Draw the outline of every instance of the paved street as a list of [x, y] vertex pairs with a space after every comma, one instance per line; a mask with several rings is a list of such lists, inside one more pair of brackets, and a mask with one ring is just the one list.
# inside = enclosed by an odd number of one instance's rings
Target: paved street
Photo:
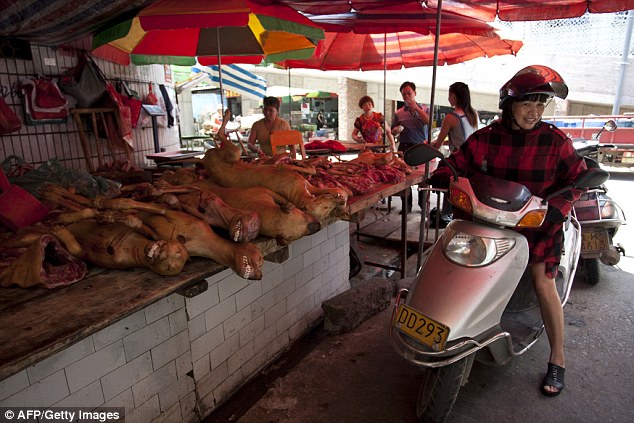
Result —
[[[615, 173], [608, 184], [610, 194], [630, 215], [632, 225], [623, 227], [616, 238], [625, 247], [627, 255], [616, 268], [602, 267], [604, 278], [597, 286], [587, 285], [581, 273], [577, 276], [565, 314], [567, 366], [566, 389], [559, 398], [545, 398], [539, 393], [538, 385], [546, 369], [548, 346], [545, 336], [529, 351], [505, 366], [494, 368], [475, 363], [468, 384], [461, 390], [449, 421], [453, 423], [492, 422], [613, 422], [624, 423], [634, 421], [634, 407], [631, 402], [634, 385], [634, 215], [634, 197], [627, 191], [632, 185], [633, 174]], [[268, 422], [308, 423], [351, 422], [404, 423], [415, 422], [415, 403], [422, 372], [398, 356], [390, 347], [386, 332], [390, 309], [371, 317], [352, 333], [333, 336], [328, 336], [317, 330], [265, 375], [243, 389], [236, 397], [210, 417], [207, 422], [263, 423]], [[415, 256], [409, 259], [415, 267]]]

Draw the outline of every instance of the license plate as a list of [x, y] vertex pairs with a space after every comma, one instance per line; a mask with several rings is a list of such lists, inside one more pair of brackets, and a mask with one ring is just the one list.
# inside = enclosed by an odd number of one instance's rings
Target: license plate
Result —
[[604, 250], [608, 248], [609, 244], [609, 239], [607, 231], [591, 232], [586, 232], [582, 231], [582, 243], [581, 250], [584, 252], [596, 252]]
[[429, 346], [433, 351], [438, 351], [442, 350], [449, 334], [449, 327], [427, 317], [415, 310], [405, 305], [400, 305], [397, 314], [397, 318], [395, 322], [395, 327], [404, 333], [414, 338], [423, 344]]

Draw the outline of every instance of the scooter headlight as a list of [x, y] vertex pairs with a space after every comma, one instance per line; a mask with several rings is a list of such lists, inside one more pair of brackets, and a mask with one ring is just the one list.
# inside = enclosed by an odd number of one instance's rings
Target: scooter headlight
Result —
[[487, 265], [497, 260], [503, 256], [515, 246], [515, 239], [511, 238], [501, 238], [497, 239], [481, 237], [446, 229], [443, 250], [446, 257], [451, 261], [456, 264], [469, 267], [478, 267]]

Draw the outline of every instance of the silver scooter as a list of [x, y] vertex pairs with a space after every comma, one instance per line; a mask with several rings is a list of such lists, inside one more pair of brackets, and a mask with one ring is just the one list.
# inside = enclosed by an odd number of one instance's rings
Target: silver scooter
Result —
[[[420, 270], [410, 289], [402, 289], [398, 292], [390, 324], [390, 341], [397, 352], [408, 361], [425, 369], [417, 403], [417, 416], [421, 422], [445, 422], [461, 388], [466, 382], [475, 359], [488, 364], [504, 364], [527, 351], [538, 339], [544, 329], [529, 274], [526, 270], [529, 255], [526, 237], [509, 228], [541, 226], [547, 210], [547, 200], [534, 196], [523, 185], [482, 175], [470, 179], [458, 177], [454, 168], [448, 197], [454, 207], [469, 212], [474, 221], [454, 220], [448, 225], [434, 245], [423, 253]], [[564, 245], [558, 274], [556, 281], [562, 304], [568, 299], [580, 252], [581, 238], [579, 224], [573, 216], [569, 216], [564, 225]], [[410, 149], [405, 155], [405, 161], [412, 165], [419, 165], [443, 156], [436, 149], [425, 144]], [[573, 187], [582, 188], [599, 185], [609, 178], [609, 174], [601, 169], [589, 169], [581, 174]], [[569, 190], [572, 186], [551, 194], [557, 195]]]

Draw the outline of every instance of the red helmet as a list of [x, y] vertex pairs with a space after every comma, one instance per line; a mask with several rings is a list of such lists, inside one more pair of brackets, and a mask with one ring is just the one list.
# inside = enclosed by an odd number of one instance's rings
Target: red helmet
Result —
[[504, 84], [500, 90], [499, 108], [502, 109], [507, 100], [511, 98], [520, 99], [528, 95], [541, 94], [545, 94], [550, 98], [556, 96], [562, 99], [566, 99], [568, 92], [568, 88], [563, 79], [557, 72], [548, 67], [540, 65], [533, 65], [524, 68], [516, 73], [509, 81]]

